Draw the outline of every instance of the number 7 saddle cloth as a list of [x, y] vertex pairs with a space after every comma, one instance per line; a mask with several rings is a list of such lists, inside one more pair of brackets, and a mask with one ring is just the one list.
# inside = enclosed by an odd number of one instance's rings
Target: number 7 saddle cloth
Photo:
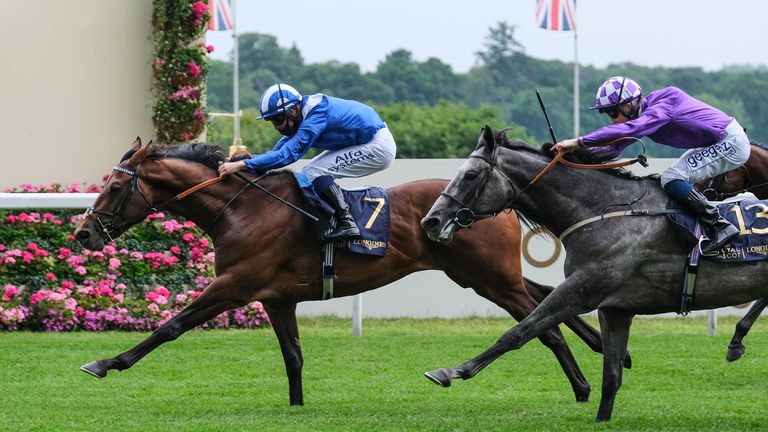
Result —
[[[715, 256], [701, 258], [727, 262], [739, 262], [758, 261], [768, 259], [768, 217], [768, 201], [758, 200], [752, 193], [744, 193], [736, 196], [726, 201], [712, 203], [716, 205], [721, 215], [732, 224], [740, 230], [739, 235], [720, 249]], [[698, 222], [696, 217], [687, 213], [671, 213], [669, 216], [672, 221], [683, 227], [695, 238], [696, 226]], [[670, 200], [666, 207], [670, 209], [680, 209], [681, 207], [676, 201]]]
[[[390, 225], [390, 208], [388, 194], [385, 189], [378, 187], [365, 187], [367, 188], [342, 189], [345, 200], [349, 207], [349, 212], [355, 220], [361, 234], [360, 238], [349, 241], [337, 242], [334, 248], [345, 248], [352, 252], [370, 255], [385, 256], [388, 244]], [[333, 222], [334, 209], [316, 194], [312, 185], [308, 178], [302, 172], [293, 172], [307, 202], [318, 212], [321, 220], [316, 228], [321, 235]]]

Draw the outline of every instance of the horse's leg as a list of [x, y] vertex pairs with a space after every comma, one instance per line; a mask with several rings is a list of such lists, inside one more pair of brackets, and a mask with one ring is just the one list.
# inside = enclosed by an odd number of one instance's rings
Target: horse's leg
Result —
[[[558, 326], [555, 326], [542, 334], [539, 338], [542, 343], [553, 352], [571, 385], [578, 402], [587, 402], [591, 391], [590, 384], [582, 372]], [[513, 285], [512, 289], [499, 290], [476, 287], [475, 291], [482, 296], [490, 300], [507, 311], [516, 321], [521, 321], [530, 314], [538, 304], [534, 299], [519, 288], [515, 290]], [[524, 281], [527, 287], [528, 281]]]
[[[565, 321], [564, 324], [569, 328], [595, 352], [601, 354], [603, 353], [603, 346], [600, 332], [593, 327], [581, 318], [577, 316]], [[541, 302], [546, 296], [554, 290], [554, 287], [537, 283], [537, 282], [525, 278], [526, 289], [537, 302]], [[631, 369], [631, 357], [628, 351], [623, 364], [626, 369]]]
[[303, 405], [302, 371], [303, 363], [303, 358], [300, 345], [298, 326], [295, 312], [296, 308], [295, 304], [289, 307], [282, 308], [278, 308], [264, 304], [264, 308], [267, 313], [280, 345], [285, 365], [289, 383], [289, 395], [290, 405]]
[[726, 359], [730, 362], [737, 360], [745, 354], [745, 348], [742, 342], [756, 320], [768, 304], [768, 298], [761, 298], [756, 301], [744, 317], [737, 323], [734, 334], [728, 347], [728, 351]]
[[621, 385], [623, 372], [622, 363], [626, 352], [630, 327], [634, 316], [625, 312], [605, 311], [599, 309], [598, 314], [600, 321], [604, 347], [603, 366], [602, 396], [596, 419], [598, 421], [607, 421], [611, 419], [612, 412], [616, 395]]
[[539, 338], [542, 343], [553, 352], [565, 374], [569, 380], [573, 389], [577, 402], [588, 402], [591, 389], [590, 384], [584, 376], [577, 363], [559, 328], [555, 326], [542, 334]]
[[478, 356], [454, 368], [443, 368], [425, 373], [425, 376], [434, 382], [444, 387], [450, 387], [452, 378], [470, 379], [503, 354], [509, 351], [518, 349], [533, 338], [538, 337], [560, 323], [580, 313], [584, 313], [595, 308], [590, 304], [580, 304], [579, 300], [583, 294], [576, 283], [566, 280], [558, 289], [544, 299], [544, 301], [525, 318], [499, 338], [497, 342]]
[[81, 366], [81, 370], [98, 378], [104, 378], [109, 370], [114, 369], [121, 371], [129, 368], [150, 352], [163, 343], [174, 340], [187, 331], [215, 317], [224, 311], [247, 304], [247, 300], [243, 301], [233, 298], [219, 278], [215, 281], [194, 301], [175, 316], [156, 330], [147, 338], [131, 349], [112, 358], [97, 360]]

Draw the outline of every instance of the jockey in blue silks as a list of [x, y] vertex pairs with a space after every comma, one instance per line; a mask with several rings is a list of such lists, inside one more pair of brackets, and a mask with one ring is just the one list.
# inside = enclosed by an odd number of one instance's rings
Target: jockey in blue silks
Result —
[[693, 183], [716, 176], [739, 167], [747, 161], [750, 153], [750, 143], [745, 131], [738, 122], [721, 111], [689, 95], [677, 87], [668, 87], [654, 91], [643, 97], [641, 88], [634, 80], [619, 76], [610, 78], [598, 88], [594, 105], [590, 107], [608, 115], [612, 124], [580, 137], [561, 141], [551, 148], [556, 152], [568, 152], [581, 147], [601, 147], [591, 151], [604, 158], [617, 157], [633, 140], [619, 140], [624, 137], [648, 137], [657, 143], [687, 150], [684, 154], [661, 175], [661, 185], [670, 197], [690, 208], [701, 222], [706, 238], [700, 243], [702, 255], [713, 255], [728, 241], [739, 234], [739, 230], [722, 217], [715, 206], [693, 187]]
[[219, 175], [226, 175], [245, 168], [254, 173], [286, 166], [298, 160], [312, 147], [325, 150], [306, 164], [302, 171], [312, 183], [316, 193], [334, 208], [337, 222], [335, 229], [325, 237], [325, 241], [341, 241], [359, 237], [360, 233], [339, 187], [333, 180], [337, 178], [358, 177], [369, 175], [387, 168], [395, 158], [396, 144], [390, 131], [373, 108], [359, 102], [318, 94], [303, 96], [294, 88], [286, 84], [274, 84], [265, 91], [261, 98], [259, 107], [261, 115], [256, 118], [270, 121], [283, 136], [271, 150], [244, 160], [225, 163], [219, 166]]

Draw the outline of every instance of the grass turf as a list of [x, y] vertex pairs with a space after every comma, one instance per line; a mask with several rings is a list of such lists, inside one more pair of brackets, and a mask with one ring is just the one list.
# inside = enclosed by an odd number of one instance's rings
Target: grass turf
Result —
[[79, 366], [94, 359], [112, 356], [131, 347], [147, 335], [135, 333], [0, 333], [0, 430], [19, 431], [257, 431], [261, 430], [324, 431], [394, 430], [453, 431], [534, 430], [559, 431], [602, 430], [661, 431], [674, 430], [719, 431], [768, 429], [765, 405], [768, 398], [768, 325], [759, 320], [746, 342], [748, 355], [732, 365], [723, 360], [735, 319], [721, 318], [718, 336], [708, 337], [704, 318], [636, 319], [629, 339], [634, 368], [625, 372], [611, 423], [594, 423], [600, 395], [601, 359], [567, 330], [567, 339], [593, 389], [590, 403], [576, 404], [571, 388], [552, 354], [537, 341], [506, 354], [470, 381], [455, 380], [451, 389], [439, 388], [421, 375], [426, 370], [455, 365], [480, 353], [510, 327], [512, 320], [479, 318], [451, 320], [365, 319], [363, 338], [351, 337], [351, 320], [335, 318], [300, 319], [304, 359], [304, 407], [288, 406], [287, 381], [277, 341], [271, 330], [243, 331], [193, 331], [161, 347], [130, 369], [122, 372], [112, 371], [101, 381], [78, 371]]

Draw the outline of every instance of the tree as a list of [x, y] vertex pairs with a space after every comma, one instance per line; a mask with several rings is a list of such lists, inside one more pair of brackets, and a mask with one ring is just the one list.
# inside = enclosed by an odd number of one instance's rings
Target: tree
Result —
[[[440, 101], [435, 105], [430, 107], [408, 102], [402, 102], [376, 107], [383, 120], [386, 121], [397, 143], [398, 149], [398, 158], [464, 158], [474, 150], [480, 130], [486, 124], [496, 129], [505, 128], [505, 122], [501, 119], [497, 108], [486, 106], [475, 109], [460, 103], [444, 101]], [[508, 132], [508, 137], [531, 141], [522, 127], [513, 125]]]
[[456, 99], [460, 93], [459, 86], [461, 79], [454, 74], [450, 66], [437, 59], [431, 58], [422, 63], [413, 60], [411, 51], [400, 49], [388, 54], [383, 62], [379, 63], [374, 76], [382, 83], [391, 88], [394, 93], [394, 101], [410, 101], [415, 103], [433, 105], [441, 99]]
[[509, 58], [518, 53], [524, 53], [525, 49], [523, 45], [515, 39], [514, 34], [516, 26], [508, 24], [504, 22], [498, 22], [496, 26], [489, 28], [489, 33], [484, 43], [485, 50], [476, 52], [476, 55], [482, 63], [489, 66], [493, 66], [504, 60]]

